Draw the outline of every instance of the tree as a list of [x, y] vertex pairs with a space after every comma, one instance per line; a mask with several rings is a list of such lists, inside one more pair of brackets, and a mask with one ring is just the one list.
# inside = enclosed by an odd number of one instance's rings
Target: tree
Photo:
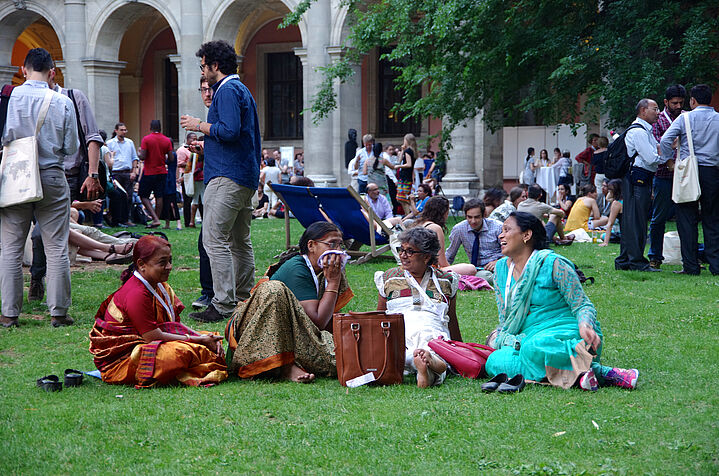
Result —
[[[595, 1], [533, 0], [383, 0], [376, 2], [341, 0], [348, 8], [352, 28], [346, 42], [347, 52], [340, 61], [323, 69], [324, 81], [311, 104], [316, 120], [323, 120], [336, 106], [333, 81], [346, 82], [352, 74], [351, 64], [359, 62], [364, 54], [377, 47], [393, 48], [383, 58], [394, 61], [399, 75], [395, 85], [403, 91], [404, 103], [396, 105], [397, 111], [414, 118], [443, 117], [442, 146], [448, 146], [449, 131], [483, 110], [485, 122], [492, 131], [506, 125], [521, 125], [529, 115], [539, 124], [574, 123], [581, 116], [597, 117], [607, 112], [610, 126], [624, 127], [633, 119], [636, 102], [643, 97], [662, 98], [666, 86], [675, 83], [690, 85], [706, 82], [716, 87], [719, 77], [719, 3], [714, 0], [685, 1], [613, 0]], [[311, 6], [312, 0], [303, 0], [282, 25], [294, 24]], [[420, 86], [427, 86], [425, 95], [418, 94]]]

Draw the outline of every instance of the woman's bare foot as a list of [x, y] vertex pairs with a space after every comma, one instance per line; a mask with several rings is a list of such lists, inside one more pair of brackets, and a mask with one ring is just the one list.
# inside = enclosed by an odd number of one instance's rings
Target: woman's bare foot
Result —
[[293, 363], [289, 365], [282, 367], [281, 378], [287, 380], [298, 383], [312, 383], [315, 379], [315, 375], [307, 372], [302, 369]]
[[427, 388], [435, 381], [430, 376], [429, 370], [430, 370], [437, 374], [443, 373], [447, 368], [446, 364], [436, 358], [429, 352], [424, 349], [416, 349], [413, 354], [414, 358], [414, 363], [417, 369], [417, 384], [418, 388]]

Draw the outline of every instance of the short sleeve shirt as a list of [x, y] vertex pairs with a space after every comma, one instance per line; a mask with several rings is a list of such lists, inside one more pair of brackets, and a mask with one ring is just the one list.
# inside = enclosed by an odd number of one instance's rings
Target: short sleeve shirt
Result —
[[286, 262], [272, 275], [271, 280], [278, 280], [284, 283], [293, 293], [299, 301], [314, 300], [318, 299], [317, 292], [312, 274], [301, 254], [290, 259]]
[[167, 169], [165, 163], [166, 154], [173, 151], [171, 140], [167, 137], [160, 133], [152, 133], [142, 138], [141, 148], [147, 152], [144, 161], [144, 168], [143, 175], [156, 175], [167, 174]]
[[516, 211], [530, 213], [536, 217], [540, 220], [544, 221], [544, 215], [550, 213], [554, 208], [548, 204], [538, 201], [534, 199], [528, 199], [519, 203]]

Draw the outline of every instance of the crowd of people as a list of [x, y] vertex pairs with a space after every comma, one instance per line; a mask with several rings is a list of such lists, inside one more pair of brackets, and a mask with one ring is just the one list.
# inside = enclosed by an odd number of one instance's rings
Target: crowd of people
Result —
[[[47, 50], [31, 49], [23, 68], [27, 81], [12, 92], [13, 110], [28, 111], [24, 116], [9, 116], [2, 144], [27, 135], [46, 97], [51, 99], [48, 120], [52, 125], [38, 134], [40, 171], [44, 195], [40, 201], [0, 208], [0, 236], [2, 240], [2, 326], [18, 326], [23, 294], [21, 250], [33, 219], [45, 249], [48, 280], [47, 301], [54, 326], [71, 325], [69, 246], [112, 263], [130, 263], [121, 276], [122, 286], [102, 303], [95, 317], [90, 350], [105, 382], [145, 387], [178, 382], [199, 387], [217, 384], [233, 373], [241, 378], [273, 377], [303, 383], [336, 373], [331, 317], [354, 297], [344, 270], [348, 257], [341, 229], [328, 221], [308, 225], [295, 252], [287, 253], [255, 284], [255, 262], [250, 232], [252, 219], [283, 212], [268, 183], [313, 184], [304, 174], [301, 153], [292, 164], [277, 151], [261, 150], [256, 102], [237, 75], [234, 47], [220, 40], [203, 44], [197, 53], [202, 68], [200, 95], [208, 110], [206, 119], [183, 115], [179, 124], [188, 131], [186, 144], [177, 152], [154, 120], [138, 154], [121, 123], [109, 143], [79, 118], [84, 133], [78, 140], [74, 98], [53, 90], [54, 65]], [[415, 136], [407, 133], [399, 150], [378, 144], [367, 134], [347, 166], [371, 208], [396, 230], [398, 266], [374, 274], [378, 311], [401, 312], [405, 318], [406, 372], [415, 374], [418, 388], [442, 384], [450, 367], [427, 343], [434, 337], [462, 340], [456, 309], [461, 276], [474, 276], [486, 280], [495, 290], [499, 324], [486, 341], [495, 349], [485, 364], [490, 377], [523, 375], [526, 380], [592, 391], [603, 385], [635, 389], [639, 371], [601, 365], [603, 338], [595, 307], [584, 292], [573, 264], [548, 247], [572, 244], [572, 232], [605, 228], [604, 245], [619, 234], [621, 246], [616, 269], [654, 270], [643, 256], [650, 205], [652, 169], [675, 158], [675, 148], [686, 149], [683, 121], [674, 121], [661, 136], [660, 146], [650, 133], [659, 113], [655, 102], [645, 98], [638, 103], [636, 126], [626, 134], [627, 152], [636, 158], [630, 175], [620, 180], [601, 180], [602, 198], [591, 179], [582, 185], [578, 198], [570, 196], [567, 182], [554, 204], [547, 204], [546, 193], [538, 184], [523, 184], [510, 190], [492, 189], [463, 203], [464, 219], [445, 234], [450, 205], [436, 185], [441, 175], [432, 175], [426, 183], [420, 170], [437, 165], [428, 154], [420, 161]], [[88, 237], [71, 208], [73, 193], [87, 195], [90, 213], [98, 213], [100, 163], [104, 158], [119, 191], [135, 190], [152, 219], [148, 226], [157, 228], [163, 220], [179, 220], [179, 211], [162, 200], [168, 189], [175, 205], [179, 169], [190, 173], [194, 191], [204, 218], [198, 240], [200, 281], [204, 291], [190, 317], [200, 322], [227, 322], [224, 336], [190, 329], [179, 319], [184, 307], [169, 284], [173, 249], [167, 239], [154, 235], [111, 243], [100, 236]], [[712, 94], [702, 85], [692, 88], [689, 116], [699, 168], [706, 254], [712, 274], [719, 274], [717, 175], [719, 115], [708, 106]], [[677, 206], [685, 274], [698, 274], [696, 231], [699, 202]], [[74, 177], [66, 159], [82, 149], [88, 165], [88, 178]], [[602, 175], [591, 160], [583, 176]], [[454, 263], [461, 244], [469, 262]], [[118, 198], [129, 206], [137, 203], [126, 193]], [[544, 150], [538, 160], [551, 162]], [[556, 163], [566, 164], [555, 149]]]

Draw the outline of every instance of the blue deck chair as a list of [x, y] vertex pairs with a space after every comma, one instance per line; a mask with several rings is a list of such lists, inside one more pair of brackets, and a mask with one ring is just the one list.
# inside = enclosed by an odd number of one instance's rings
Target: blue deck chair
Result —
[[270, 187], [282, 202], [285, 207], [285, 222], [286, 248], [289, 249], [293, 247], [293, 243], [290, 242], [290, 211], [305, 229], [311, 224], [318, 221], [328, 221], [327, 217], [320, 212], [321, 206], [311, 191], [309, 187], [277, 184], [270, 184]]
[[[339, 226], [345, 239], [352, 239], [371, 248], [369, 252], [365, 253], [354, 250], [350, 251], [351, 255], [358, 256], [357, 265], [370, 259], [381, 255], [390, 249], [389, 238], [391, 231], [376, 215], [372, 209], [352, 187], [342, 188], [328, 188], [310, 187], [310, 191], [317, 199], [323, 210], [329, 217], [332, 222]], [[375, 229], [376, 223], [385, 234], [378, 233]], [[363, 209], [370, 218], [369, 222], [362, 212]]]

